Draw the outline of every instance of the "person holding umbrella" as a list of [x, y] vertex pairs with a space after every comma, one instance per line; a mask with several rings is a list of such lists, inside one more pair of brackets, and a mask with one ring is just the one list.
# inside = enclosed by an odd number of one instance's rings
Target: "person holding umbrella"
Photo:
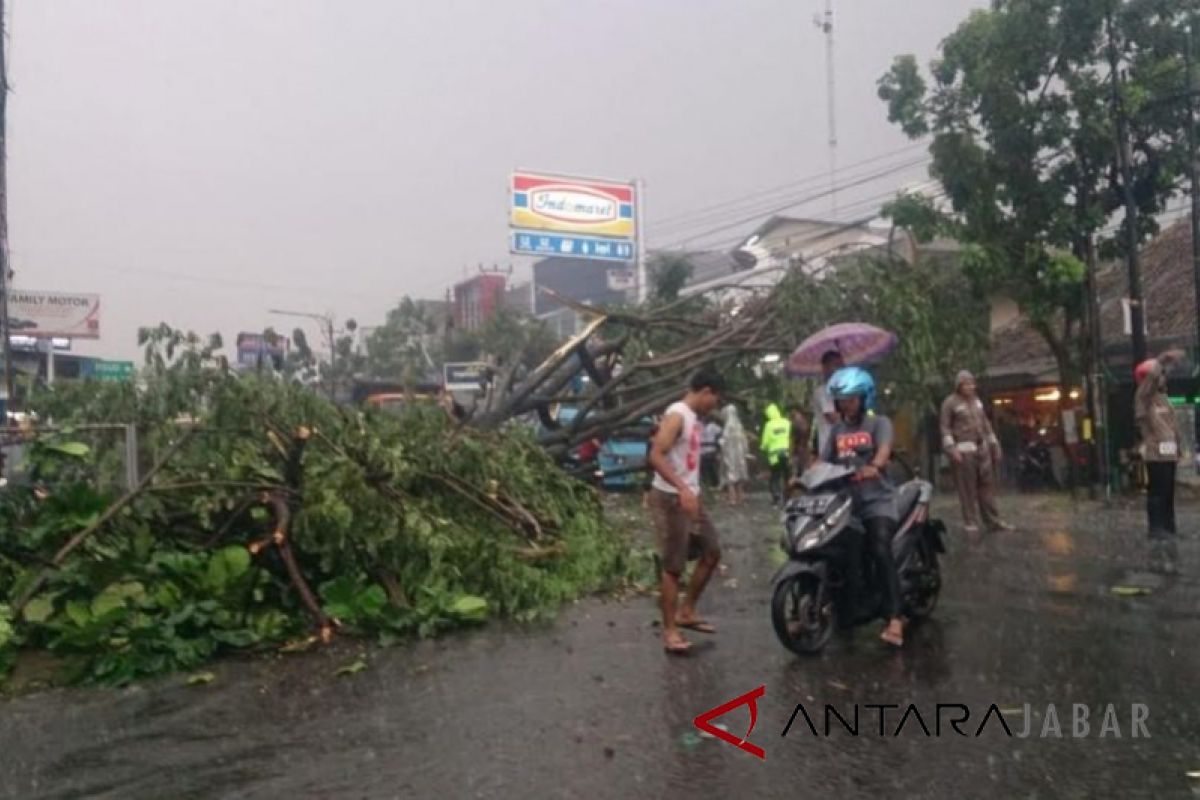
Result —
[[1013, 527], [1001, 519], [994, 497], [994, 474], [1002, 456], [1000, 444], [985, 413], [983, 402], [978, 398], [975, 377], [966, 369], [956, 375], [955, 390], [943, 402], [940, 413], [940, 426], [943, 448], [951, 461], [964, 521], [964, 530], [970, 537], [980, 533], [981, 512], [983, 521], [992, 530], [1012, 531]]

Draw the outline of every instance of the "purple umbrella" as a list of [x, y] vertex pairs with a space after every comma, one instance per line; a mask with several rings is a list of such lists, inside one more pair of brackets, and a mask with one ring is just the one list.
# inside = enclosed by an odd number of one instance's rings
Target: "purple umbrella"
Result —
[[820, 360], [823, 354], [829, 351], [839, 351], [847, 365], [861, 365], [873, 363], [889, 353], [898, 343], [898, 338], [895, 334], [864, 323], [841, 323], [826, 328], [812, 335], [799, 345], [787, 360], [787, 373], [793, 377], [820, 377], [822, 373]]

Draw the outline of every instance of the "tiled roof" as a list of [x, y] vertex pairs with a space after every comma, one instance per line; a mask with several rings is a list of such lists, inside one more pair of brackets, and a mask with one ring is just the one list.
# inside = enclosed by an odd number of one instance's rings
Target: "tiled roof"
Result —
[[[1153, 352], [1171, 346], [1192, 347], [1195, 340], [1196, 314], [1196, 297], [1191, 248], [1190, 220], [1185, 220], [1171, 226], [1141, 250], [1140, 269], [1147, 338]], [[1018, 318], [992, 332], [987, 375], [994, 377], [1020, 374], [1052, 379], [1057, 375], [1053, 355], [1043, 339], [1023, 317]], [[1100, 302], [1101, 338], [1106, 355], [1127, 353], [1131, 338], [1126, 335], [1122, 300], [1127, 294], [1128, 281], [1125, 262], [1105, 264], [1097, 273], [1097, 285]]]

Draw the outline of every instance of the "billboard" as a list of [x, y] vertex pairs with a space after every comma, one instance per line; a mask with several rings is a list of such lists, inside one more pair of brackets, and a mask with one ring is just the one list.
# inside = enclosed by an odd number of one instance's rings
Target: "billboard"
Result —
[[510, 227], [524, 231], [559, 233], [632, 240], [636, 237], [636, 191], [633, 183], [579, 178], [534, 173], [518, 172], [511, 175], [510, 210]]
[[11, 334], [40, 338], [67, 337], [86, 339], [100, 339], [100, 296], [96, 294], [82, 294], [12, 289], [9, 295], [9, 321]]
[[250, 333], [244, 332], [238, 334], [236, 342], [237, 354], [237, 363], [243, 367], [249, 368], [256, 367], [268, 358], [276, 369], [281, 369], [290, 349], [290, 338], [276, 334], [273, 338], [260, 333]]

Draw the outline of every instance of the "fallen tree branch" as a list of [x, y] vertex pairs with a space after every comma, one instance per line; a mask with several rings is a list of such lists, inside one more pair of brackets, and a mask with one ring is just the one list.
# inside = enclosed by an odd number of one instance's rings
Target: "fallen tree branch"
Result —
[[71, 538], [55, 555], [52, 560], [52, 566], [44, 568], [13, 604], [13, 614], [18, 617], [29, 602], [44, 585], [51, 572], [61, 567], [64, 560], [88, 538], [110, 521], [125, 507], [144, 492], [154, 478], [191, 438], [194, 429], [185, 429], [183, 433], [167, 450], [157, 463], [153, 465], [141, 479], [137, 485], [108, 507], [106, 511], [92, 523]]

